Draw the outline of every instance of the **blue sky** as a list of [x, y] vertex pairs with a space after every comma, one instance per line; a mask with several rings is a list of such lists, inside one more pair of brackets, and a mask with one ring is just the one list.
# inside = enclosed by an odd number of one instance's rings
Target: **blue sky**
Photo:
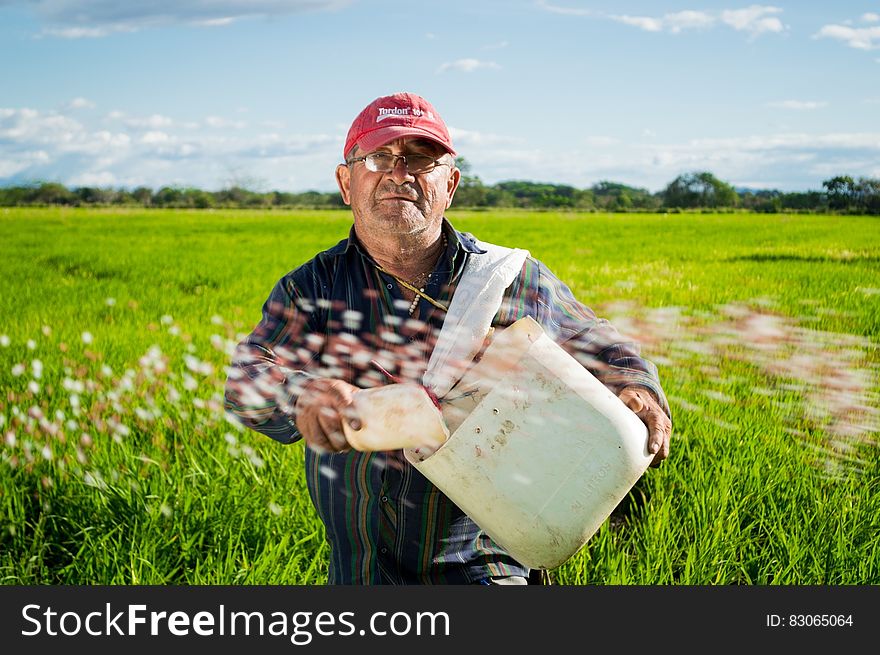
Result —
[[880, 178], [880, 2], [782, 2], [755, 4], [733, 2], [527, 0], [396, 3], [379, 0], [161, 0], [133, 2], [98, 0], [0, 0], [0, 185], [50, 179], [74, 186], [192, 185], [215, 190], [236, 182], [260, 190], [331, 190], [344, 136], [353, 117], [373, 98], [406, 89], [429, 99], [450, 127], [457, 150], [487, 184], [516, 178], [570, 184], [583, 188], [605, 179], [658, 190], [683, 171], [708, 170], [738, 186], [800, 190], [821, 188], [822, 180], [839, 173]]

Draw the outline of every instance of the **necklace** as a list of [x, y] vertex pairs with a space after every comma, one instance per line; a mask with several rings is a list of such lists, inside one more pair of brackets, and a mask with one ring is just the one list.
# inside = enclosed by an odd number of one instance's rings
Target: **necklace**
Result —
[[[442, 311], [448, 311], [447, 307], [425, 293], [425, 286], [417, 287], [413, 284], [402, 279], [377, 264], [376, 265], [378, 270], [392, 277], [402, 286], [415, 294], [413, 300], [408, 309], [408, 315], [412, 316], [416, 309], [420, 300], [423, 298]], [[448, 247], [448, 241], [445, 232], [442, 232], [442, 247], [437, 261], [439, 262]], [[426, 281], [430, 279], [430, 274], [427, 274]]]

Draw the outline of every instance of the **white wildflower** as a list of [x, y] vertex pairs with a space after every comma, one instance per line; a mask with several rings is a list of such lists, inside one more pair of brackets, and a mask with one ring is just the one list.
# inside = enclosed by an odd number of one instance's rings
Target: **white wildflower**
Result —
[[8, 347], [11, 343], [10, 339], [7, 334], [4, 334], [0, 335], [0, 346], [4, 347]]
[[19, 377], [25, 372], [25, 368], [23, 364], [17, 364], [12, 367], [11, 373], [15, 377]]
[[90, 332], [86, 331], [84, 331], [81, 336], [82, 342], [87, 345], [91, 344], [93, 341], [93, 336]]
[[36, 343], [34, 340], [30, 339], [26, 342], [27, 349], [31, 350], [35, 350], [36, 348]]

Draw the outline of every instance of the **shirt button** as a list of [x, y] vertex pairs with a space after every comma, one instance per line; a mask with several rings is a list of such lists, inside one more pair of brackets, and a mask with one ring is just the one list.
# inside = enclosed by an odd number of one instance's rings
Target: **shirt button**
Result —
[[388, 497], [386, 496], [382, 496], [381, 499], [382, 502], [388, 502]]
[[392, 285], [393, 284], [389, 283], [386, 285], [388, 290], [392, 289]]
[[380, 551], [382, 554], [386, 554], [388, 551], [389, 550], [385, 547], [382, 547], [380, 550]]

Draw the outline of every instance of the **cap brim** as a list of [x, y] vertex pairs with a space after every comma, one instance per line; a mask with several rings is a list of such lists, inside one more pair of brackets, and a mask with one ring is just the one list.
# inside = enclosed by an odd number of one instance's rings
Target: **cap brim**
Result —
[[440, 140], [433, 134], [423, 129], [413, 126], [398, 126], [385, 126], [364, 134], [357, 142], [358, 147], [365, 152], [369, 152], [390, 142], [399, 138], [410, 137], [424, 138], [436, 143], [442, 147], [450, 154], [455, 155], [456, 153], [451, 147], [451, 145]]

